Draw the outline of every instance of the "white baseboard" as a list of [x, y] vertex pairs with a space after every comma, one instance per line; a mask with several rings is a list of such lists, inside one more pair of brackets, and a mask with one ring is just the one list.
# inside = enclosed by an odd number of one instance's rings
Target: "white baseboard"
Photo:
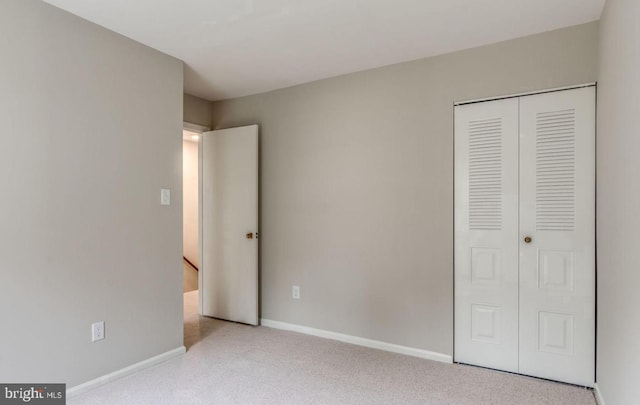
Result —
[[355, 336], [349, 335], [293, 324], [266, 319], [261, 319], [261, 325], [266, 327], [296, 332], [339, 341], [366, 347], [427, 359], [447, 363], [452, 363], [452, 356], [435, 352], [373, 340]]
[[605, 402], [601, 392], [597, 383], [595, 383], [594, 386], [594, 394], [598, 405], [605, 405]]
[[100, 386], [147, 368], [163, 362], [183, 354], [187, 351], [184, 345], [142, 361], [113, 372], [73, 387], [67, 389], [66, 393], [68, 397], [72, 397], [84, 392], [94, 389]]

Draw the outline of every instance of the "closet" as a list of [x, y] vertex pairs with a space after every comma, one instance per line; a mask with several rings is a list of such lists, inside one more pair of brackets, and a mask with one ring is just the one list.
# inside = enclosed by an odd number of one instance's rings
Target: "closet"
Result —
[[595, 86], [578, 88], [455, 106], [455, 331], [454, 361], [592, 387], [594, 383], [595, 342]]

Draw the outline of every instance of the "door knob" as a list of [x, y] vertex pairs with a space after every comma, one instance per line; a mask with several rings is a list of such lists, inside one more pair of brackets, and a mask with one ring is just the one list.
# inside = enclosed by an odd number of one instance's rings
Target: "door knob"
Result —
[[254, 233], [250, 232], [246, 234], [246, 238], [249, 239], [253, 239], [253, 234]]
[[531, 243], [532, 239], [531, 237], [527, 236], [524, 238], [524, 242], [528, 244], [529, 243]]

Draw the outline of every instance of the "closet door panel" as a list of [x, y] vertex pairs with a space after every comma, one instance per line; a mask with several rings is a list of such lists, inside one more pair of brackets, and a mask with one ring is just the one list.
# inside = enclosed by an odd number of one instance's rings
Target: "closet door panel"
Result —
[[525, 374], [592, 387], [594, 382], [595, 312], [595, 88], [586, 88], [520, 97], [520, 231], [519, 372]]
[[455, 313], [455, 361], [516, 372], [518, 368], [518, 145], [518, 99], [508, 99], [455, 107]]

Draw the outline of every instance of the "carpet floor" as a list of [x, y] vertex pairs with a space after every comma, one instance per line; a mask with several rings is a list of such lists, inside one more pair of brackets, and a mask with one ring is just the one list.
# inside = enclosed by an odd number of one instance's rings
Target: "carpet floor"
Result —
[[262, 327], [254, 327], [197, 316], [197, 291], [185, 293], [185, 342], [188, 352], [182, 356], [68, 399], [68, 405], [100, 405], [151, 404], [155, 405], [240, 404], [367, 404], [480, 405], [596, 405], [592, 390], [564, 384], [463, 365], [441, 363], [357, 346], [301, 334]]

